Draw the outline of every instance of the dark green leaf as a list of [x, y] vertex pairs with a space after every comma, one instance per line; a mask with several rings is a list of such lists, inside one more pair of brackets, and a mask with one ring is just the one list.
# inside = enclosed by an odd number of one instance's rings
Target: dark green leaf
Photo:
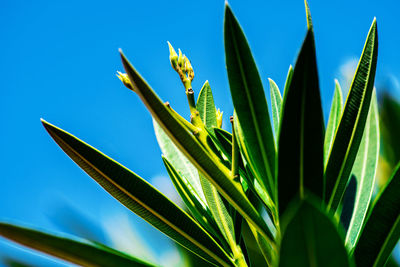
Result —
[[224, 251], [208, 233], [203, 228], [181, 209], [143, 179], [123, 166], [72, 135], [42, 120], [44, 126], [48, 132], [56, 142], [72, 160], [76, 163], [91, 177], [109, 193], [124, 205], [162, 232], [180, 244], [201, 257], [213, 263], [227, 266], [231, 264], [230, 259]]
[[354, 256], [358, 267], [359, 266], [383, 266], [388, 259], [392, 251], [400, 238], [400, 164], [399, 164], [393, 174], [389, 182], [385, 188], [376, 199], [368, 215], [359, 240], [355, 247]]
[[369, 32], [359, 63], [348, 95], [342, 116], [338, 127], [325, 171], [326, 181], [326, 200], [331, 211], [335, 212], [341, 200], [355, 160], [363, 134], [366, 123], [372, 95], [377, 59], [378, 40], [376, 19], [374, 19]]
[[285, 99], [283, 103], [280, 129], [278, 159], [278, 183], [279, 213], [283, 214], [288, 204], [294, 197], [299, 196], [302, 198], [309, 191], [323, 200], [324, 179], [323, 181], [323, 154], [324, 126], [318, 81], [314, 39], [313, 32], [309, 29], [296, 63], [292, 80]]
[[135, 258], [105, 246], [101, 246], [82, 240], [76, 240], [64, 237], [52, 235], [35, 230], [6, 223], [0, 223], [0, 235], [4, 237], [20, 244], [45, 253], [76, 264], [84, 266], [154, 266], [154, 265]]
[[350, 266], [350, 261], [342, 239], [334, 223], [318, 206], [307, 201], [303, 201], [298, 208], [294, 211], [289, 208], [283, 218], [289, 220], [283, 234], [281, 245], [279, 266], [283, 267], [287, 266], [290, 267], [295, 266], [302, 267], [315, 266], [333, 267], [342, 266], [340, 267]]
[[256, 178], [262, 186], [266, 189], [274, 200], [275, 194], [275, 155], [276, 153], [274, 139], [269, 118], [268, 108], [261, 80], [255, 63], [245, 36], [239, 24], [228, 5], [226, 5], [225, 12], [224, 33], [224, 37], [226, 64], [233, 104], [238, 118], [239, 123], [234, 127], [241, 128], [241, 135], [238, 135], [238, 141], [242, 143], [242, 147], [246, 147], [248, 153], [244, 154]]

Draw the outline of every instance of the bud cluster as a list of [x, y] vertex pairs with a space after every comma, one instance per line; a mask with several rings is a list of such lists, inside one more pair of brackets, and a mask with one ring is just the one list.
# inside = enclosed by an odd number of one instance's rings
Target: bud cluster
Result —
[[191, 82], [194, 78], [194, 71], [189, 59], [184, 55], [180, 49], [178, 49], [179, 56], [176, 52], [170, 43], [168, 42], [169, 50], [170, 52], [170, 56], [169, 56], [172, 68], [178, 73], [183, 83], [186, 83], [189, 79]]

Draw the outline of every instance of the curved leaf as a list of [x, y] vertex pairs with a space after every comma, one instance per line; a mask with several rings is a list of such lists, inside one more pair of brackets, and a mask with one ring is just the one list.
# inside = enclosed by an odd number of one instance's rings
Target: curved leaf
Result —
[[287, 206], [292, 199], [297, 196], [303, 197], [309, 191], [323, 200], [324, 181], [323, 178], [323, 150], [324, 128], [323, 116], [318, 82], [318, 78], [313, 31], [309, 30], [306, 37], [296, 63], [292, 80], [282, 107], [282, 113], [280, 125], [280, 129], [278, 157], [278, 192], [279, 214], [283, 214]]
[[[333, 221], [320, 209], [307, 201], [303, 201], [295, 212], [285, 229], [282, 239], [280, 253], [280, 259], [279, 266], [283, 267], [288, 266], [288, 267], [297, 266], [302, 267], [315, 266], [334, 267], [339, 266], [343, 267], [347, 266], [351, 266], [349, 258], [341, 237]], [[285, 214], [285, 220], [289, 216], [292, 211], [288, 209], [289, 213]]]
[[339, 82], [335, 78], [335, 89], [333, 98], [331, 106], [329, 118], [327, 126], [325, 135], [324, 148], [324, 166], [326, 166], [331, 148], [333, 143], [334, 138], [340, 119], [342, 112], [342, 91]]
[[147, 263], [141, 260], [102, 245], [101, 246], [94, 243], [87, 242], [83, 240], [76, 240], [64, 237], [49, 234], [28, 228], [5, 223], [0, 223], [0, 235], [8, 239], [20, 244], [45, 253], [70, 262], [76, 264], [84, 266], [154, 266], [153, 264]]
[[279, 89], [275, 82], [271, 79], [269, 79], [270, 89], [271, 102], [272, 114], [275, 135], [278, 136], [281, 109], [282, 101], [282, 97], [280, 93]]
[[335, 212], [342, 197], [354, 163], [364, 131], [370, 105], [373, 88], [377, 59], [378, 40], [376, 19], [374, 19], [370, 29], [356, 72], [348, 95], [344, 109], [334, 140], [328, 161], [325, 171], [326, 181], [326, 200], [331, 211]]
[[364, 133], [352, 172], [355, 176], [357, 180], [357, 190], [352, 218], [347, 232], [346, 241], [346, 245], [351, 251], [357, 241], [367, 212], [374, 188], [375, 179], [379, 156], [379, 134], [378, 105], [375, 92], [371, 102], [371, 106], [365, 128]]
[[359, 240], [355, 248], [354, 255], [357, 265], [358, 266], [384, 266], [400, 237], [400, 164], [398, 164], [389, 182], [385, 188], [376, 199], [368, 215]]
[[87, 144], [70, 134], [42, 120], [43, 125], [51, 136], [70, 158], [77, 164], [91, 177], [109, 193], [127, 207], [169, 237], [199, 256], [210, 262], [227, 266], [231, 264], [229, 257], [210, 235], [196, 222], [181, 209], [143, 179], [123, 166]]
[[238, 136], [238, 141], [244, 144], [241, 147], [246, 146], [248, 153], [245, 154], [246, 159], [253, 171], [256, 178], [259, 182], [269, 193], [274, 200], [275, 194], [276, 196], [274, 183], [275, 179], [275, 156], [276, 152], [274, 140], [269, 117], [268, 108], [261, 80], [255, 63], [245, 36], [239, 24], [228, 5], [226, 5], [225, 10], [224, 33], [224, 37], [226, 64], [230, 87], [234, 108], [240, 123], [235, 125], [235, 127], [241, 127], [241, 131], [242, 135]]
[[205, 175], [208, 180], [212, 183], [226, 200], [247, 220], [256, 227], [265, 238], [273, 238], [266, 224], [252, 204], [248, 200], [239, 182], [230, 179], [230, 170], [220, 163], [218, 157], [203, 146], [195, 137], [192, 133], [188, 132], [184, 125], [175, 118], [170, 109], [165, 106], [151, 88], [134, 68], [121, 51], [121, 58], [125, 69], [132, 85], [143, 102], [151, 113], [153, 117], [175, 144], [199, 171]]

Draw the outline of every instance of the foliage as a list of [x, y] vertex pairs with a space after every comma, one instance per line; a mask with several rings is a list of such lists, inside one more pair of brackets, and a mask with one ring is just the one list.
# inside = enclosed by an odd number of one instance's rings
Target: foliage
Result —
[[[168, 102], [163, 103], [121, 51], [121, 59], [126, 72], [118, 75], [122, 82], [138, 95], [153, 117], [155, 132], [163, 154], [162, 160], [172, 181], [187, 207], [188, 212], [181, 209], [141, 177], [69, 133], [43, 120], [43, 126], [63, 151], [105, 190], [127, 207], [180, 245], [211, 264], [225, 266], [383, 266], [400, 237], [400, 167], [396, 168], [388, 184], [371, 206], [370, 202], [373, 191], [379, 151], [379, 132], [377, 102], [374, 90], [374, 81], [377, 59], [378, 40], [376, 19], [372, 22], [348, 96], [343, 107], [341, 88], [337, 81], [328, 122], [325, 128], [320, 95], [313, 29], [310, 11], [306, 2], [307, 32], [294, 68], [290, 67], [282, 96], [276, 83], [270, 79], [272, 116], [270, 116], [261, 78], [243, 31], [229, 6], [225, 7], [224, 37], [227, 71], [234, 109], [231, 133], [221, 129], [222, 114], [215, 106], [210, 85], [205, 82], [196, 102], [192, 85], [194, 71], [189, 59], [169, 43], [171, 64], [183, 83], [188, 100], [191, 120], [187, 121], [172, 109]], [[74, 263], [106, 266], [153, 265], [99, 244], [61, 237], [1, 222], [0, 234], [8, 239]]]

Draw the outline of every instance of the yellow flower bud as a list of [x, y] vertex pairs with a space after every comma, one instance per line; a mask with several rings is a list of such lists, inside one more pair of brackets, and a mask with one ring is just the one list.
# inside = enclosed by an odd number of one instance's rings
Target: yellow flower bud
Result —
[[220, 128], [222, 127], [222, 122], [223, 112], [218, 108], [216, 112], [217, 127]]
[[118, 70], [116, 75], [122, 82], [127, 88], [134, 91], [133, 87], [131, 83], [127, 74], [126, 73], [122, 73], [120, 72]]
[[167, 41], [169, 48], [170, 54], [169, 58], [170, 58], [171, 65], [175, 71], [177, 68], [178, 60], [178, 56], [176, 52], [170, 43], [170, 42]]

